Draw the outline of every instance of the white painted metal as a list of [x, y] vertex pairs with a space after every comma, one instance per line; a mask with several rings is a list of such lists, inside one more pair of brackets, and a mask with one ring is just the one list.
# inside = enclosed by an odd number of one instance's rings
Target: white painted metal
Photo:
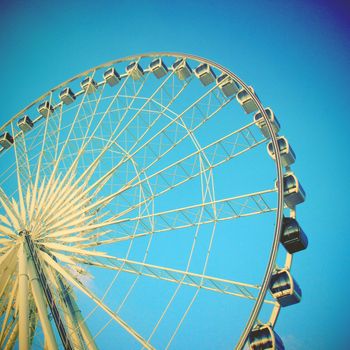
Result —
[[77, 325], [78, 329], [81, 333], [84, 340], [85, 345], [88, 350], [98, 350], [98, 349], [89, 329], [86, 324], [82, 315], [79, 307], [76, 302], [74, 297], [70, 298], [72, 304], [73, 310], [72, 309], [73, 316]]
[[[124, 259], [116, 258], [109, 256], [98, 258], [94, 260], [86, 257], [83, 258], [74, 256], [73, 261], [79, 262], [105, 269], [115, 270], [158, 279], [174, 283], [179, 283], [197, 288], [201, 288], [238, 297], [256, 300], [256, 291], [260, 290], [260, 285], [255, 285], [209, 276], [179, 270], [170, 268], [132, 261]], [[264, 300], [268, 304], [275, 304], [275, 302], [270, 300]]]
[[[47, 307], [44, 295], [37, 275], [35, 269], [34, 265], [30, 257], [28, 259], [28, 271], [32, 293], [35, 303], [41, 324], [47, 345], [50, 350], [58, 350], [58, 346], [55, 337], [51, 323], [49, 319], [48, 314]], [[28, 252], [25, 253], [29, 256]]]
[[4, 348], [4, 350], [12, 350], [14, 347], [17, 339], [19, 326], [18, 327], [18, 322], [17, 322], [14, 327], [14, 328], [11, 333], [9, 338]]
[[[277, 256], [283, 211], [283, 181], [277, 181], [277, 187], [271, 190], [253, 190], [243, 195], [217, 196], [214, 182], [215, 174], [236, 158], [243, 158], [271, 139], [273, 151], [278, 149], [276, 130], [253, 90], [228, 70], [210, 61], [189, 55], [159, 53], [150, 55], [131, 57], [95, 68], [63, 83], [33, 103], [33, 108], [45, 101], [40, 110], [41, 116], [33, 118], [34, 126], [24, 134], [16, 128], [16, 120], [28, 110], [22, 111], [2, 127], [0, 131], [11, 129], [14, 140], [15, 166], [9, 168], [0, 179], [0, 186], [6, 186], [12, 177], [17, 177], [17, 190], [6, 194], [0, 187], [0, 264], [0, 294], [9, 305], [4, 310], [5, 317], [0, 340], [9, 348], [19, 334], [21, 348], [28, 349], [35, 334], [36, 319], [29, 315], [37, 309], [47, 348], [58, 348], [48, 314], [42, 287], [38, 282], [32, 259], [27, 260], [18, 233], [24, 229], [28, 231], [38, 251], [40, 263], [51, 278], [55, 299], [61, 306], [67, 327], [78, 331], [70, 335], [75, 345], [94, 350], [98, 348], [74, 297], [69, 297], [71, 306], [63, 302], [65, 285], [73, 293], [71, 285], [96, 303], [97, 307], [108, 315], [109, 320], [103, 330], [112, 321], [130, 334], [142, 346], [151, 350], [151, 341], [170, 309], [182, 285], [194, 287], [195, 292], [164, 348], [170, 347], [199, 293], [203, 290], [249, 299], [252, 305], [251, 314], [235, 348], [242, 349], [263, 305], [270, 307], [270, 322], [273, 327], [279, 313], [279, 304], [265, 296]], [[221, 223], [274, 212], [276, 216], [272, 247], [267, 268], [261, 282], [252, 284], [207, 275], [206, 271], [217, 226]], [[90, 268], [116, 271], [117, 275], [106, 292], [115, 284], [119, 274], [127, 273], [136, 277], [117, 310], [125, 305], [138, 280], [150, 278], [178, 285], [148, 338], [134, 329], [88, 287], [76, 276], [89, 275]], [[162, 234], [175, 235], [190, 229], [194, 234], [186, 268], [181, 269], [146, 263], [152, 240]], [[263, 136], [258, 132], [255, 123], [244, 124], [204, 144], [199, 135], [206, 126], [225, 112], [239, 88], [242, 93], [236, 97], [248, 114], [257, 108], [264, 122]], [[200, 183], [200, 198], [188, 205], [182, 203], [163, 210], [155, 206], [155, 200], [159, 201], [189, 185], [192, 180]], [[202, 269], [195, 273], [190, 270], [200, 228], [208, 228], [209, 242]], [[125, 257], [111, 255], [111, 247], [127, 243], [131, 246], [147, 238], [148, 242], [143, 258], [138, 261]], [[129, 64], [133, 61], [138, 62], [118, 78], [118, 86], [96, 81], [101, 69], [112, 69], [117, 63]], [[203, 92], [178, 108], [180, 102], [197, 79], [192, 77], [189, 63], [205, 67], [205, 72], [195, 71], [202, 84]], [[180, 63], [153, 76], [152, 69], [143, 69], [143, 59], [160, 57]], [[83, 77], [90, 77], [67, 104], [57, 101], [57, 92], [70, 85], [81, 81]], [[188, 143], [194, 147], [169, 163], [170, 155]], [[277, 179], [282, 180], [281, 157], [277, 151], [275, 156]], [[219, 75], [227, 75], [227, 79], [207, 87]], [[125, 171], [124, 182], [116, 186], [114, 182]], [[292, 255], [286, 255], [286, 267], [291, 267]], [[26, 266], [30, 277], [31, 292], [25, 291], [28, 286]], [[11, 144], [8, 150], [0, 152], [0, 158], [11, 152]], [[11, 314], [23, 321], [11, 323]], [[24, 297], [32, 293], [34, 303]], [[127, 205], [119, 204], [124, 200]]]
[[[12, 291], [8, 294], [10, 294], [8, 299], [6, 308], [5, 313], [3, 316], [0, 337], [0, 348], [2, 348], [5, 342], [6, 337], [6, 333], [10, 330], [7, 327], [10, 319], [11, 313], [14, 317], [15, 315], [15, 295], [17, 295], [18, 287], [18, 282], [16, 282], [13, 286]], [[17, 330], [18, 332], [18, 327]]]
[[28, 299], [29, 292], [29, 279], [27, 267], [27, 258], [25, 250], [22, 241], [22, 243], [18, 251], [18, 268], [19, 288], [18, 292], [19, 306], [19, 347], [21, 350], [25, 350], [29, 349], [29, 297]]
[[76, 287], [90, 298], [122, 327], [128, 332], [143, 346], [147, 349], [153, 349], [153, 347], [144, 339], [131, 327], [124, 321], [115, 313], [110, 309], [97, 297], [90, 291], [80, 282], [76, 279], [70, 274], [66, 271], [46, 254], [42, 253], [41, 255], [45, 261], [65, 278], [69, 282]]
[[62, 311], [63, 311], [66, 324], [66, 329], [68, 333], [72, 343], [73, 348], [76, 349], [83, 349], [84, 345], [81, 340], [79, 332], [80, 332], [71, 312], [67, 306], [64, 301], [61, 303]]

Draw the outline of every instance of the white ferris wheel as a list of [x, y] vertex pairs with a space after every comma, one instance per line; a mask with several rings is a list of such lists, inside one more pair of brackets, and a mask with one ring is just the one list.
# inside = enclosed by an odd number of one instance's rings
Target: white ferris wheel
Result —
[[0, 348], [5, 349], [183, 349], [206, 348], [284, 349], [283, 342], [274, 329], [280, 309], [299, 302], [301, 291], [291, 272], [293, 254], [307, 247], [307, 238], [296, 220], [296, 206], [304, 201], [305, 194], [290, 166], [295, 162], [295, 155], [286, 137], [280, 135], [280, 125], [271, 107], [263, 107], [254, 90], [226, 68], [206, 59], [178, 53], [154, 53], [118, 59], [80, 74], [50, 90], [0, 127]]

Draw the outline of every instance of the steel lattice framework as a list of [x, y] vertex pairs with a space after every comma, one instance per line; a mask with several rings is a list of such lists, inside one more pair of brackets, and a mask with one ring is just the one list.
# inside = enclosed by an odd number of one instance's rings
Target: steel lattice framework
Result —
[[[177, 335], [192, 323], [184, 324], [202, 298], [210, 297], [233, 304], [226, 317], [236, 310], [239, 327], [233, 327], [229, 344], [239, 349], [249, 346], [256, 350], [268, 338], [265, 334], [256, 340], [252, 335], [265, 327], [275, 342], [272, 347], [279, 349], [273, 330], [281, 307], [289, 304], [295, 293], [290, 271], [294, 251], [288, 238], [285, 217], [295, 220], [295, 206], [303, 201], [303, 192], [290, 167], [292, 156], [285, 138], [279, 136], [279, 125], [271, 110], [263, 107], [254, 90], [229, 70], [207, 59], [178, 53], [152, 53], [119, 59], [86, 71], [52, 89], [17, 114], [1, 127], [0, 148], [0, 348], [103, 349], [116, 331], [115, 341], [122, 348], [176, 348]], [[275, 292], [274, 282], [281, 271], [291, 278], [279, 283]], [[274, 161], [267, 156], [266, 145]]]

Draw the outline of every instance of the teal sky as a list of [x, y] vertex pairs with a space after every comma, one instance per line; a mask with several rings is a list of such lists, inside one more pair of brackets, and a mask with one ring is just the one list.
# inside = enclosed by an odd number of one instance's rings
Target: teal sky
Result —
[[133, 54], [157, 51], [170, 51], [190, 53], [211, 59], [228, 68], [255, 88], [263, 104], [273, 106], [284, 130], [297, 155], [297, 162], [293, 168], [298, 175], [307, 193], [307, 201], [298, 210], [299, 221], [308, 235], [310, 244], [308, 250], [296, 256], [293, 268], [303, 292], [302, 304], [283, 310], [278, 323], [278, 333], [283, 337], [287, 349], [345, 349], [350, 340], [347, 329], [349, 277], [349, 227], [346, 223], [348, 215], [349, 149], [348, 137], [350, 130], [349, 114], [350, 4], [346, 1], [305, 0], [301, 1], [222, 1], [174, 1], [170, 4], [158, 1], [62, 1], [53, 3], [41, 1], [16, 1], [0, 1], [0, 51], [1, 77], [0, 122], [4, 123], [17, 112], [46, 91], [76, 74], [107, 61]]

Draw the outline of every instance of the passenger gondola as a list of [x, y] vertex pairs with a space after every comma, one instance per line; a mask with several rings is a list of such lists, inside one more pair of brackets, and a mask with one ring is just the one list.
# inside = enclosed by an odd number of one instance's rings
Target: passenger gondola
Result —
[[216, 77], [215, 74], [210, 66], [206, 63], [201, 63], [194, 71], [194, 72], [196, 76], [201, 82], [205, 87], [215, 81]]
[[306, 235], [298, 223], [294, 218], [284, 217], [283, 220], [282, 229], [281, 242], [285, 249], [291, 254], [298, 252], [307, 248], [308, 244], [308, 239]]
[[1, 135], [0, 136], [0, 145], [5, 149], [7, 149], [11, 147], [14, 142], [14, 140], [12, 136], [7, 132], [6, 132]]
[[192, 73], [192, 71], [189, 65], [185, 59], [181, 58], [177, 60], [176, 61], [172, 66], [173, 70], [175, 74], [180, 80], [184, 80], [190, 77]]
[[[254, 116], [254, 121], [265, 137], [270, 138], [269, 130], [264, 118], [262, 114], [259, 110]], [[280, 125], [274, 113], [271, 108], [267, 107], [269, 108], [264, 109], [268, 117], [274, 133], [278, 132], [280, 128]]]
[[59, 97], [62, 102], [67, 105], [68, 105], [74, 102], [76, 98], [75, 95], [71, 89], [67, 87], [60, 92]]
[[283, 307], [289, 306], [300, 302], [302, 295], [301, 289], [297, 283], [291, 275], [290, 271], [286, 269], [281, 270], [277, 271], [271, 276], [270, 285], [270, 290], [273, 297], [277, 300], [279, 304]]
[[17, 125], [23, 132], [26, 132], [30, 130], [34, 127], [34, 123], [33, 122], [29, 117], [30, 116], [24, 115], [23, 117], [18, 120]]
[[233, 79], [233, 78], [224, 73], [223, 72], [216, 80], [216, 82], [218, 86], [226, 97], [230, 97], [236, 94], [239, 90], [239, 86]]
[[144, 74], [144, 72], [142, 68], [136, 61], [132, 62], [126, 67], [126, 70], [127, 74], [131, 76], [133, 80], [139, 80]]
[[[296, 156], [292, 148], [287, 140], [284, 136], [282, 136], [277, 138], [278, 145], [281, 158], [282, 162], [282, 165], [286, 167], [294, 163], [296, 158]], [[270, 141], [267, 146], [268, 153], [272, 159], [275, 159], [275, 153], [273, 149], [272, 141]]]
[[293, 208], [297, 205], [305, 201], [306, 194], [305, 193], [304, 189], [303, 189], [294, 173], [290, 172], [286, 172], [283, 177], [284, 187], [284, 199], [285, 203], [289, 208]]
[[44, 117], [48, 117], [49, 116], [53, 113], [54, 109], [52, 105], [51, 105], [49, 101], [44, 101], [46, 102], [41, 103], [38, 108], [38, 112]]
[[88, 94], [92, 94], [92, 93], [96, 92], [97, 88], [97, 84], [92, 77], [86, 77], [80, 84], [82, 89]]
[[121, 79], [120, 76], [113, 66], [105, 71], [103, 75], [104, 79], [107, 83], [110, 86], [114, 86], [118, 84]]
[[167, 67], [161, 58], [155, 58], [150, 64], [150, 71], [154, 74], [157, 79], [161, 78], [167, 74], [168, 73], [168, 69]]
[[273, 329], [270, 325], [256, 325], [251, 331], [248, 337], [249, 349], [252, 350], [284, 350], [285, 348], [283, 343], [281, 339], [278, 335]]
[[[257, 110], [259, 108], [258, 107], [248, 92], [243, 88], [240, 90], [239, 90], [236, 96], [237, 100], [239, 103], [243, 108], [246, 114], [249, 114]], [[254, 94], [254, 89], [250, 86], [249, 88], [250, 92]]]

